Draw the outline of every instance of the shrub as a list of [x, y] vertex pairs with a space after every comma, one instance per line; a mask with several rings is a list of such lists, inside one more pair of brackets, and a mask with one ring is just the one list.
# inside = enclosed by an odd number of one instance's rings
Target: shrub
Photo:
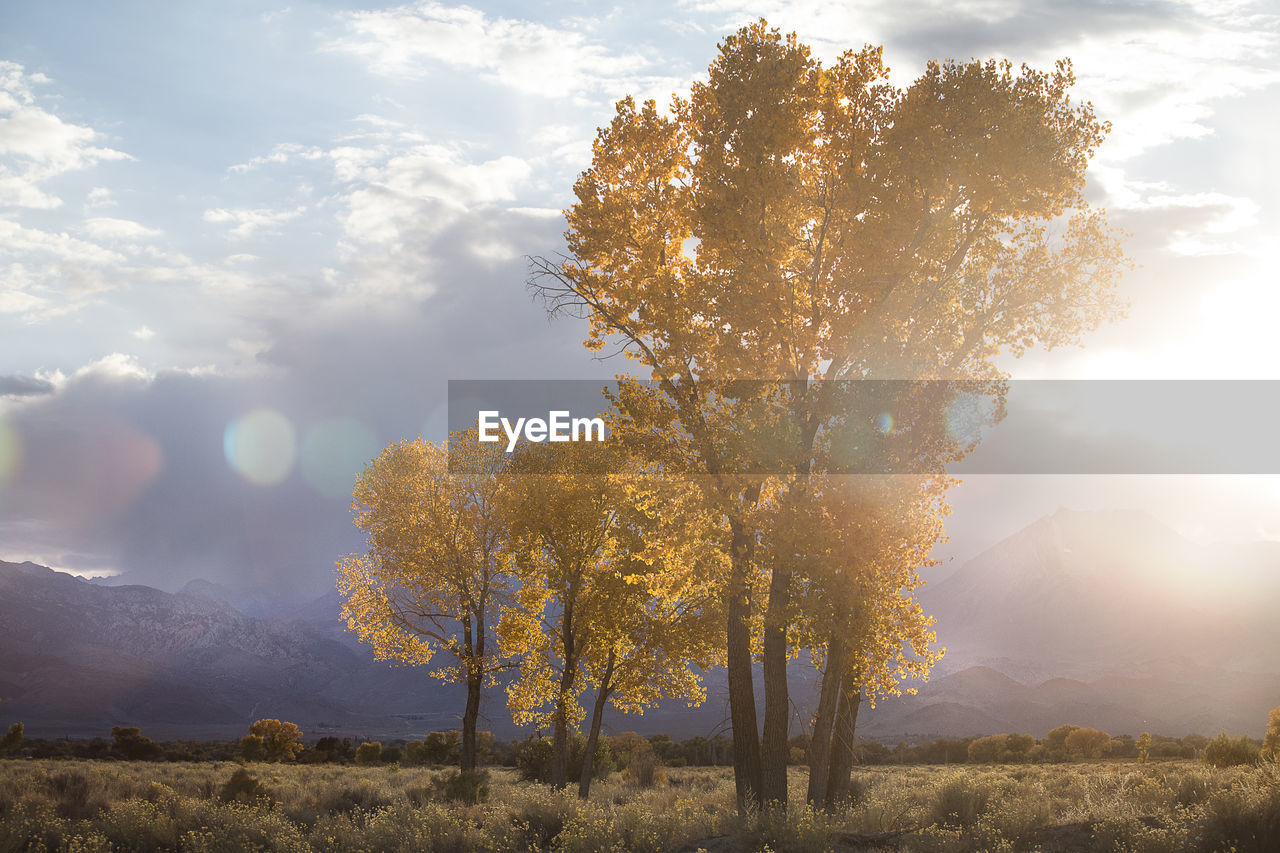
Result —
[[271, 797], [269, 790], [256, 778], [243, 768], [238, 768], [219, 790], [218, 797], [222, 802], [237, 802], [251, 804], [265, 799], [270, 801]]
[[1238, 853], [1269, 853], [1275, 850], [1276, 839], [1280, 839], [1280, 787], [1273, 778], [1270, 784], [1253, 787], [1243, 787], [1220, 791], [1210, 798], [1207, 804], [1200, 845], [1202, 850], [1232, 850]]
[[623, 774], [625, 780], [642, 788], [651, 788], [666, 782], [666, 772], [657, 756], [651, 748], [643, 748], [634, 753]]
[[[515, 752], [515, 766], [520, 778], [525, 781], [550, 782], [553, 748], [551, 738], [531, 737], [517, 745]], [[569, 742], [567, 773], [568, 782], [576, 781], [581, 773], [586, 740], [580, 735], [574, 735]], [[612, 753], [601, 738], [596, 745], [593, 773], [596, 778], [603, 778], [615, 768]], [[638, 739], [637, 750], [650, 749], [646, 741]]]
[[319, 803], [320, 809], [329, 814], [359, 811], [370, 812], [376, 809], [391, 805], [392, 799], [385, 787], [367, 779], [363, 779], [352, 785], [348, 784], [326, 789]]
[[455, 772], [443, 777], [440, 783], [440, 787], [442, 794], [446, 799], [471, 804], [486, 802], [489, 797], [489, 789], [488, 784], [490, 777], [488, 771], [484, 770]]
[[971, 827], [978, 817], [987, 807], [989, 800], [989, 793], [985, 788], [966, 777], [956, 775], [939, 786], [933, 807], [933, 818], [935, 823], [947, 826]]
[[1218, 768], [1239, 765], [1252, 765], [1257, 763], [1260, 755], [1260, 748], [1247, 737], [1229, 738], [1223, 731], [1204, 747], [1203, 760], [1211, 766]]

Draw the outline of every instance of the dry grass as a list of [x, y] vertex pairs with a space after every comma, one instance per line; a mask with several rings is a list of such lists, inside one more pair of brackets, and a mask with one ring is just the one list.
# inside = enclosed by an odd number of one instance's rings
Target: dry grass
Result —
[[[666, 782], [645, 788], [616, 774], [595, 784], [590, 802], [516, 779], [512, 771], [491, 768], [488, 801], [468, 804], [446, 797], [443, 770], [425, 768], [249, 765], [258, 785], [231, 797], [223, 789], [240, 765], [120, 763], [72, 761], [0, 761], [0, 852], [26, 850], [221, 850], [588, 851], [809, 851], [883, 849], [930, 851], [1021, 850], [1240, 851], [1280, 849], [1280, 774], [1275, 766], [1215, 769], [1196, 763], [985, 766], [981, 769], [923, 766], [866, 768], [858, 772], [859, 800], [837, 813], [824, 815], [795, 805], [787, 814], [764, 814], [745, 821], [736, 815], [731, 773], [725, 768], [669, 768]], [[806, 773], [800, 768], [792, 774], [792, 800], [802, 800]]]

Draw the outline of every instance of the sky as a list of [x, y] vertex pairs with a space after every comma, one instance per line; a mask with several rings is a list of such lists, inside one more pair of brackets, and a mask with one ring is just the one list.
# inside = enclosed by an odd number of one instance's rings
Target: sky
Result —
[[[573, 178], [589, 164], [591, 139], [623, 95], [665, 99], [704, 74], [720, 39], [756, 17], [796, 34], [827, 62], [847, 49], [881, 43], [896, 83], [908, 84], [931, 58], [998, 58], [1048, 69], [1060, 56], [1073, 59], [1079, 96], [1113, 127], [1090, 169], [1089, 196], [1124, 231], [1136, 267], [1120, 284], [1129, 316], [1090, 335], [1082, 348], [1033, 353], [1004, 365], [1015, 378], [1279, 379], [1280, 172], [1271, 150], [1280, 131], [1280, 13], [1266, 1], [1086, 2], [995, 0], [745, 3], [711, 0], [621, 6], [581, 3], [252, 4], [24, 3], [0, 0], [0, 559], [34, 561], [83, 574], [106, 573], [172, 590], [197, 576], [233, 585], [318, 592], [332, 585], [332, 561], [362, 545], [349, 517], [350, 482], [383, 444], [410, 437], [443, 438], [447, 379], [608, 378], [622, 366], [590, 358], [579, 322], [548, 317], [525, 291], [525, 257], [558, 251]], [[959, 560], [1058, 507], [1143, 507], [1195, 539], [1280, 537], [1280, 483], [1269, 477], [973, 477], [956, 489], [944, 556]]]

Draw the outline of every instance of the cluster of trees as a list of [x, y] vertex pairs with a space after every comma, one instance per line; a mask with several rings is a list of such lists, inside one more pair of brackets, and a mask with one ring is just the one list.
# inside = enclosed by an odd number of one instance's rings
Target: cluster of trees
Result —
[[[1057, 727], [1040, 740], [1029, 734], [1005, 733], [982, 737], [942, 738], [915, 744], [901, 742], [894, 746], [871, 740], [858, 740], [853, 755], [858, 765], [1068, 762], [1104, 758], [1145, 762], [1152, 759], [1201, 759], [1215, 767], [1280, 760], [1280, 707], [1272, 709], [1264, 738], [1190, 735], [1175, 737], [1148, 733], [1112, 736], [1096, 729], [1069, 724]], [[457, 764], [460, 754], [461, 733], [456, 730], [429, 733], [423, 740], [368, 741], [327, 735], [310, 744], [302, 743], [295, 724], [266, 719], [253, 724], [249, 735], [238, 742], [212, 741], [154, 742], [135, 727], [112, 727], [112, 740], [28, 739], [16, 743], [22, 754], [37, 758], [72, 758], [165, 761], [295, 761], [299, 763], [370, 764], [413, 766]], [[612, 770], [625, 770], [640, 756], [666, 767], [730, 765], [733, 760], [733, 742], [725, 734], [710, 738], [697, 736], [678, 742], [666, 734], [642, 735], [625, 732], [600, 738], [588, 754], [586, 738], [579, 734], [569, 738], [568, 761], [570, 776], [580, 774], [586, 755], [592, 754], [592, 772], [597, 778]], [[477, 732], [477, 755], [479, 764], [516, 767], [525, 779], [547, 782], [551, 777], [553, 741], [540, 735], [500, 742], [490, 731]], [[805, 732], [788, 739], [790, 765], [809, 764], [812, 735]]]
[[[454, 436], [450, 448], [419, 441], [390, 446], [361, 476], [353, 499], [369, 552], [340, 563], [339, 581], [349, 625], [385, 659], [436, 666], [435, 675], [466, 684], [460, 765], [476, 766], [475, 725], [482, 691], [510, 672], [506, 699], [516, 721], [552, 731], [552, 784], [568, 783], [570, 737], [586, 720], [590, 748], [606, 705], [637, 712], [664, 697], [702, 701], [701, 671], [725, 665], [739, 807], [785, 804], [792, 723], [786, 663], [806, 651], [823, 672], [809, 755], [809, 802], [823, 808], [847, 793], [858, 707], [927, 672], [941, 652], [912, 594], [946, 513], [944, 465], [965, 455], [977, 438], [951, 389], [906, 382], [871, 400], [849, 398], [850, 382], [889, 379], [956, 381], [998, 415], [1004, 399], [996, 356], [1068, 343], [1115, 313], [1114, 284], [1123, 263], [1116, 236], [1083, 198], [1085, 168], [1108, 128], [1068, 94], [1075, 78], [1065, 60], [1049, 73], [992, 62], [934, 63], [906, 88], [891, 84], [879, 48], [846, 52], [830, 67], [762, 21], [726, 38], [706, 77], [666, 112], [625, 98], [595, 141], [592, 164], [575, 183], [564, 260], [533, 259], [530, 286], [551, 311], [587, 319], [589, 351], [617, 347], [649, 374], [647, 381], [624, 379], [612, 405], [608, 451], [584, 444], [538, 445], [512, 457], [469, 436]], [[753, 662], [763, 663], [763, 720], [758, 720]], [[578, 790], [587, 793], [593, 749], [588, 748]]]

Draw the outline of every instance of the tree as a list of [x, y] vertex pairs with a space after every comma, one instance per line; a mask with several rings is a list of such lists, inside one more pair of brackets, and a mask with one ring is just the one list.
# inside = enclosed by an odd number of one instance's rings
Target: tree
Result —
[[381, 742], [376, 741], [374, 742], [363, 742], [357, 747], [354, 758], [355, 763], [363, 765], [376, 763], [381, 759], [383, 751]]
[[160, 758], [163, 751], [159, 744], [142, 734], [139, 727], [131, 727], [113, 726], [111, 730], [113, 741], [113, 750], [123, 758], [127, 760], [156, 760]]
[[1261, 751], [1261, 757], [1266, 760], [1276, 761], [1280, 759], [1280, 705], [1270, 711], [1268, 724]]
[[21, 721], [11, 724], [3, 738], [0, 738], [0, 758], [14, 753], [20, 748], [24, 738], [24, 725]]
[[640, 714], [662, 699], [680, 699], [691, 707], [705, 700], [700, 674], [717, 660], [719, 612], [716, 590], [723, 571], [722, 535], [702, 507], [696, 488], [681, 480], [622, 471], [611, 476], [624, 492], [616, 535], [616, 572], [601, 578], [598, 590], [609, 607], [600, 609], [594, 642], [584, 651], [583, 661], [588, 675], [597, 687], [579, 780], [579, 797], [587, 799], [595, 775], [594, 764], [606, 702], [626, 713]]
[[427, 666], [439, 651], [454, 659], [430, 672], [432, 677], [466, 684], [467, 698], [462, 720], [461, 770], [476, 769], [476, 734], [482, 691], [509, 662], [497, 654], [492, 631], [515, 592], [505, 549], [505, 532], [495, 504], [504, 456], [500, 449], [464, 435], [456, 436], [453, 448], [420, 440], [390, 445], [360, 475], [353, 493], [354, 522], [366, 533], [367, 555], [350, 556], [338, 563], [338, 589], [343, 599], [342, 616], [379, 659]]
[[549, 445], [530, 445], [515, 457], [502, 505], [520, 575], [519, 608], [508, 610], [499, 630], [503, 649], [514, 655], [522, 651], [517, 678], [507, 686], [508, 703], [518, 724], [550, 725], [552, 731], [551, 784], [558, 789], [567, 785], [569, 738], [584, 716], [578, 697], [585, 688], [584, 659], [611, 602], [602, 585], [617, 572], [615, 535], [622, 492], [607, 475], [610, 460], [599, 444], [570, 444], [563, 452]]
[[21, 721], [11, 724], [3, 738], [0, 738], [0, 756], [5, 756], [13, 754], [20, 748], [24, 738], [24, 725]]
[[268, 718], [256, 721], [249, 726], [249, 734], [241, 740], [241, 748], [245, 758], [249, 760], [265, 760], [271, 762], [281, 762], [292, 761], [303, 749], [303, 745], [299, 742], [302, 733], [296, 724]]
[[1050, 760], [1055, 761], [1066, 761], [1069, 757], [1069, 751], [1065, 741], [1072, 733], [1081, 727], [1073, 724], [1064, 724], [1049, 731], [1045, 740], [1045, 744]]
[[879, 697], [901, 694], [903, 679], [925, 676], [942, 651], [933, 647], [932, 621], [912, 598], [912, 591], [922, 583], [914, 567], [929, 564], [928, 553], [941, 534], [943, 480], [907, 477], [813, 476], [808, 499], [797, 508], [807, 524], [790, 523], [793, 539], [774, 537], [790, 554], [803, 555], [792, 575], [802, 580], [797, 598], [800, 606], [795, 643], [808, 649], [823, 673], [809, 756], [810, 771], [807, 798], [815, 808], [832, 807], [847, 797], [854, 758], [856, 717], [864, 696], [873, 707]]
[[[660, 429], [688, 472], [705, 475], [708, 498], [730, 530], [730, 570], [725, 581], [726, 647], [736, 787], [740, 807], [785, 800], [788, 716], [786, 665], [795, 580], [790, 557], [759, 566], [755, 520], [762, 486], [746, 476], [752, 457], [733, 440], [744, 404], [733, 383], [752, 378], [778, 382], [787, 416], [771, 434], [770, 459], [798, 477], [789, 487], [801, 494], [820, 442], [828, 380], [877, 377], [994, 379], [996, 354], [1066, 344], [1113, 313], [1113, 286], [1121, 260], [1116, 239], [1082, 197], [1085, 166], [1106, 132], [1089, 105], [1070, 102], [1071, 68], [1064, 60], [1049, 74], [994, 62], [934, 63], [905, 90], [891, 85], [878, 48], [849, 52], [825, 69], [794, 36], [784, 37], [761, 20], [724, 40], [708, 74], [666, 114], [626, 97], [596, 139], [591, 167], [575, 183], [576, 203], [567, 211], [570, 258], [562, 262], [534, 258], [531, 285], [553, 312], [571, 312], [589, 319], [588, 348], [597, 352], [613, 340], [648, 370], [655, 386], [628, 392], [637, 412], [673, 428]], [[757, 734], [751, 650], [757, 636], [762, 645], [766, 712], [762, 739]], [[747, 394], [750, 407], [770, 392]]]
[[1150, 733], [1144, 732], [1139, 737], [1136, 743], [1137, 755], [1140, 764], [1144, 764], [1148, 761], [1152, 744], [1152, 737]]
[[1107, 733], [1094, 728], [1075, 728], [1064, 737], [1063, 744], [1069, 754], [1075, 759], [1096, 759], [1109, 752], [1111, 748], [1111, 736]]

